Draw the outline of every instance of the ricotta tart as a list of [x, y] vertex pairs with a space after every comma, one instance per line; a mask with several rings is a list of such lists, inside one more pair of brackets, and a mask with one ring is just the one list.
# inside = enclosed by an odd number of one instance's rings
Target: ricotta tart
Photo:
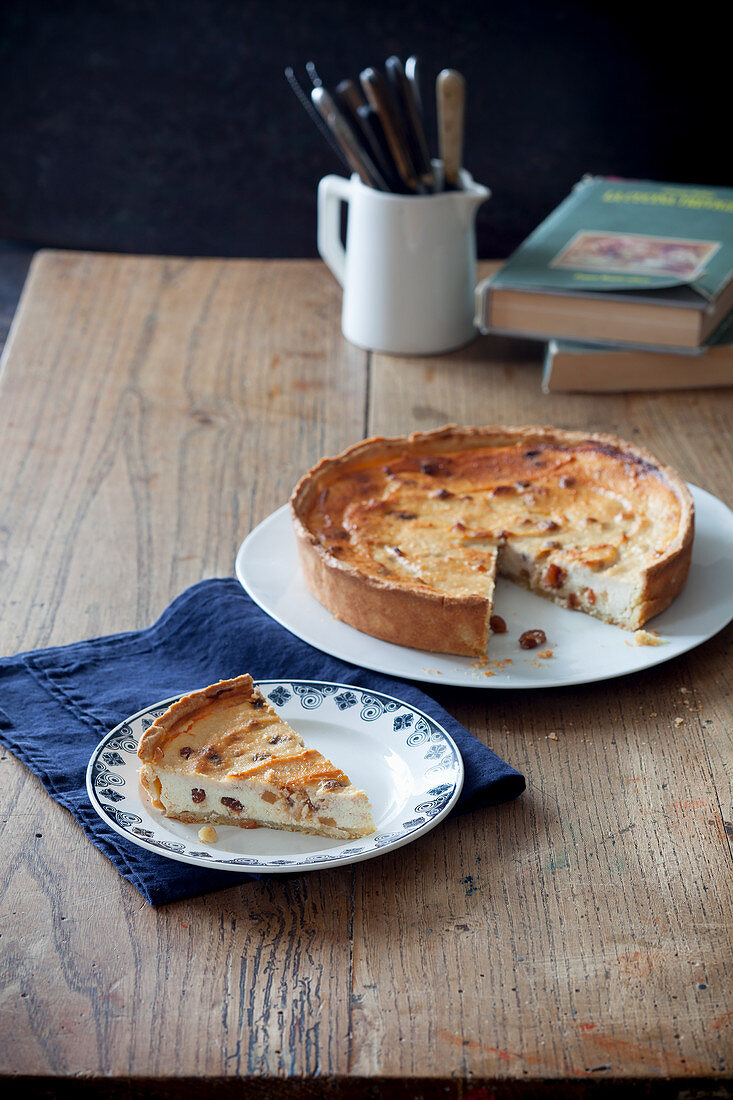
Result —
[[351, 783], [347, 775], [316, 750], [306, 747], [301, 737], [268, 705], [248, 674], [189, 693], [176, 702], [145, 731], [137, 751], [142, 764], [140, 777], [154, 804], [165, 816], [186, 822], [251, 828], [262, 826], [350, 840], [376, 831], [367, 795]]
[[669, 605], [684, 585], [690, 564], [694, 525], [693, 501], [681, 477], [646, 451], [610, 435], [585, 434], [546, 427], [447, 428], [402, 437], [369, 439], [332, 458], [326, 458], [300, 480], [291, 497], [291, 510], [302, 569], [310, 591], [336, 617], [369, 634], [394, 643], [424, 650], [469, 655], [483, 655], [489, 638], [495, 579], [498, 573], [559, 604], [634, 631]]

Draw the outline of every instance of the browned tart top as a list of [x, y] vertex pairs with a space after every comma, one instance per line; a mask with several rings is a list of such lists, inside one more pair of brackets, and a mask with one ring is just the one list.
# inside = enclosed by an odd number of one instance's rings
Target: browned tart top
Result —
[[559, 564], [575, 562], [617, 576], [653, 565], [681, 544], [692, 519], [692, 500], [680, 477], [643, 450], [612, 437], [538, 428], [512, 429], [448, 429], [397, 439], [374, 439], [358, 445], [337, 458], [324, 460], [300, 482], [291, 499], [296, 518], [332, 561], [377, 578], [391, 578], [403, 585], [435, 588], [456, 593], [481, 590], [481, 571], [492, 572], [492, 556], [499, 547], [513, 544], [539, 558], [546, 554]]

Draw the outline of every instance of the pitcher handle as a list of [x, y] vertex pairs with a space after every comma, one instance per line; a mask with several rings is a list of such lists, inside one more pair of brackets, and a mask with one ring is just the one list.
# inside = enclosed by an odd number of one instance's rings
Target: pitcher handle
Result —
[[317, 244], [320, 255], [340, 284], [344, 287], [346, 264], [346, 253], [342, 243], [340, 229], [341, 223], [340, 206], [341, 202], [348, 202], [351, 194], [351, 181], [336, 175], [328, 175], [319, 181], [318, 192], [318, 211]]

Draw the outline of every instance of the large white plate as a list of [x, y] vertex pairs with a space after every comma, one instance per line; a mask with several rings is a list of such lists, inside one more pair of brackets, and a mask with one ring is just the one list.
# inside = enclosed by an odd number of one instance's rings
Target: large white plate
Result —
[[313, 747], [334, 761], [369, 795], [377, 831], [369, 837], [347, 842], [268, 828], [248, 829], [216, 825], [218, 840], [214, 845], [198, 842], [198, 826], [167, 819], [155, 809], [139, 783], [137, 748], [144, 730], [179, 697], [162, 701], [135, 714], [114, 728], [96, 748], [87, 768], [87, 789], [92, 805], [106, 824], [136, 845], [172, 859], [196, 865], [235, 871], [281, 873], [344, 865], [364, 860], [409, 843], [432, 829], [450, 812], [461, 791], [464, 773], [461, 755], [449, 734], [429, 716], [391, 696], [350, 686], [318, 681], [275, 681], [259, 681], [259, 687], [282, 717]]
[[[507, 621], [508, 633], [491, 637], [488, 662], [409, 649], [375, 639], [337, 620], [309, 593], [303, 581], [287, 505], [274, 512], [247, 536], [236, 557], [236, 577], [257, 604], [291, 632], [318, 649], [362, 667], [414, 680], [461, 686], [497, 688], [545, 688], [605, 680], [662, 663], [707, 641], [733, 618], [733, 513], [720, 500], [700, 488], [690, 486], [696, 506], [696, 532], [690, 572], [685, 588], [669, 609], [647, 624], [665, 640], [664, 646], [636, 646], [630, 633], [577, 612], [561, 608], [499, 577], [496, 588], [495, 611]], [[553, 656], [545, 660], [535, 651], [523, 651], [518, 644], [519, 634], [536, 627], [545, 631]]]

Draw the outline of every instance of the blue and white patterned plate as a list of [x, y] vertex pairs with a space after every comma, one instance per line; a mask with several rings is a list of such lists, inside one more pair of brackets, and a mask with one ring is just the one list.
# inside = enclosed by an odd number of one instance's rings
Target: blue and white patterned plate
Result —
[[93, 807], [108, 826], [136, 845], [167, 857], [195, 865], [250, 872], [282, 873], [346, 865], [370, 858], [413, 841], [435, 827], [452, 809], [461, 791], [464, 773], [461, 755], [449, 734], [429, 716], [391, 696], [350, 686], [318, 681], [259, 681], [259, 687], [283, 719], [302, 735], [306, 744], [321, 751], [348, 774], [352, 781], [369, 794], [377, 830], [370, 837], [349, 841], [331, 840], [299, 833], [264, 828], [247, 830], [232, 826], [216, 826], [218, 842], [204, 845], [198, 839], [199, 826], [167, 819], [155, 809], [139, 783], [137, 749], [143, 731], [178, 697], [162, 701], [128, 718], [109, 733], [97, 747], [87, 768], [87, 789]]

